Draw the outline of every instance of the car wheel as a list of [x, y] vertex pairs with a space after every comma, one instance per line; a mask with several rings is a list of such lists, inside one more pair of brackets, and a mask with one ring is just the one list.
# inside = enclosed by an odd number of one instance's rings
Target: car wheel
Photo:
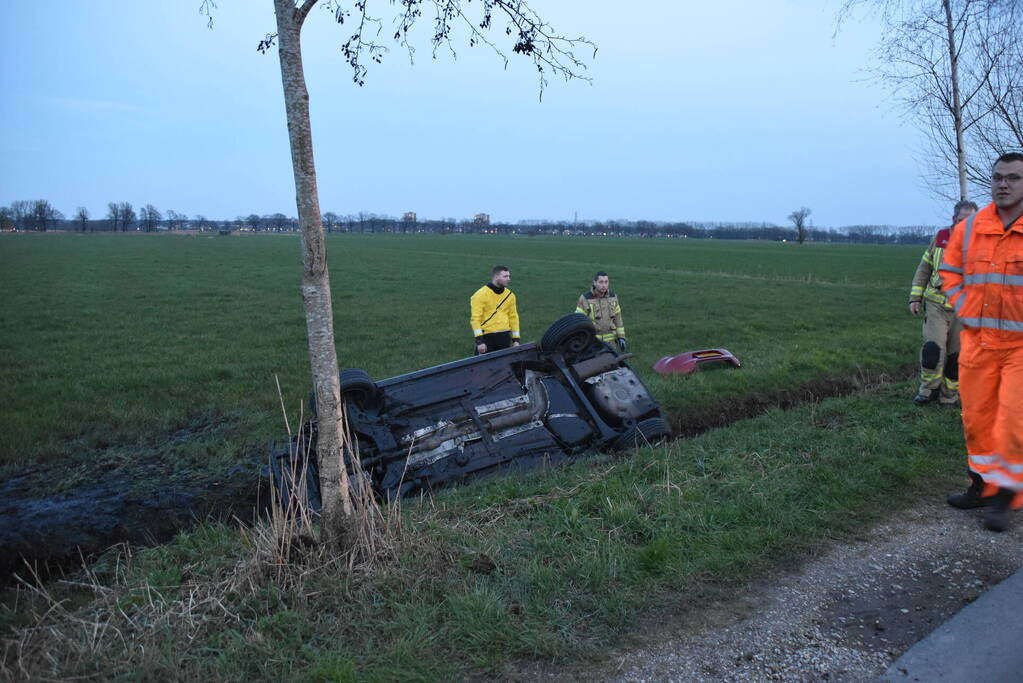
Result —
[[346, 368], [340, 371], [340, 382], [341, 396], [343, 400], [351, 400], [357, 407], [365, 407], [373, 403], [379, 393], [375, 384], [364, 370], [357, 368]]
[[[375, 384], [364, 370], [356, 368], [348, 368], [341, 370], [339, 377], [341, 396], [342, 401], [348, 399], [354, 402], [357, 406], [364, 407], [371, 404], [378, 395], [378, 390]], [[310, 391], [308, 399], [309, 418], [317, 418], [317, 405], [315, 391]]]
[[628, 428], [615, 440], [614, 445], [615, 450], [625, 450], [649, 444], [656, 445], [671, 437], [671, 431], [666, 421], [661, 418], [647, 418]]
[[542, 353], [561, 353], [567, 355], [575, 355], [586, 349], [592, 342], [595, 336], [595, 329], [593, 323], [586, 315], [579, 313], [572, 313], [557, 320], [549, 327], [542, 337], [539, 345]]

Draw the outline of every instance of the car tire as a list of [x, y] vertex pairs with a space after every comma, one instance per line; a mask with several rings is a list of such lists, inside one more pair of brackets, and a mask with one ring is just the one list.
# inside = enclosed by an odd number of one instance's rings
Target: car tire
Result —
[[363, 408], [372, 404], [378, 396], [378, 390], [375, 384], [364, 370], [357, 368], [346, 368], [340, 371], [340, 387], [342, 400], [349, 400], [357, 406]]
[[672, 434], [667, 422], [661, 418], [647, 418], [626, 429], [614, 442], [614, 450], [626, 450], [646, 445], [656, 445], [670, 438]]
[[561, 353], [567, 355], [577, 355], [587, 348], [593, 341], [595, 337], [595, 328], [592, 322], [586, 315], [579, 313], [572, 313], [557, 320], [549, 327], [542, 337], [539, 346], [542, 353]]
[[[357, 406], [364, 407], [371, 404], [378, 397], [378, 389], [368, 374], [364, 370], [357, 368], [345, 368], [339, 374], [340, 389], [342, 401], [348, 399], [354, 402]], [[317, 405], [315, 391], [310, 391], [308, 399], [309, 418], [317, 418]]]

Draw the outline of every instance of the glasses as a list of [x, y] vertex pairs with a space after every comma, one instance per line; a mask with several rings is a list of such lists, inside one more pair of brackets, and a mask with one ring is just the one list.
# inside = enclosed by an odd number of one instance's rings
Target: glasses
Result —
[[992, 173], [991, 179], [993, 184], [1000, 184], [1003, 180], [1010, 184], [1017, 184], [1023, 177], [1019, 174], [1012, 174], [1004, 175], [997, 173]]

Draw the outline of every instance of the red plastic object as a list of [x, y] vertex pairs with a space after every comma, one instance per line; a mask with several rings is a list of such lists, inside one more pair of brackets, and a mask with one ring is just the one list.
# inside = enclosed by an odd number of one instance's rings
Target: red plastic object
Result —
[[674, 356], [664, 356], [651, 367], [660, 375], [679, 374], [686, 375], [696, 371], [701, 363], [726, 362], [737, 368], [741, 367], [740, 361], [729, 351], [725, 349], [706, 349], [684, 353]]

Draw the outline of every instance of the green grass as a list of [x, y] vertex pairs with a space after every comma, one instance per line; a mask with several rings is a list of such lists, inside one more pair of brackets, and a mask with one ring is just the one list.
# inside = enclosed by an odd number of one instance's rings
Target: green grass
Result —
[[[905, 313], [906, 291], [920, 248], [687, 240], [635, 240], [417, 235], [332, 235], [328, 240], [340, 364], [383, 378], [463, 357], [469, 350], [468, 298], [497, 261], [511, 266], [526, 339], [538, 339], [551, 321], [569, 311], [597, 268], [608, 270], [622, 300], [634, 363], [665, 406], [674, 412], [856, 370], [897, 368], [913, 360], [918, 343], [917, 323]], [[0, 241], [0, 329], [0, 463], [58, 459], [70, 455], [132, 457], [132, 453], [160, 450], [187, 465], [232, 462], [244, 448], [276, 437], [283, 431], [273, 376], [279, 376], [289, 410], [295, 409], [310, 388], [305, 325], [298, 285], [301, 272], [299, 242], [296, 236], [64, 235], [4, 235]], [[745, 363], [743, 371], [700, 373], [687, 379], [655, 377], [647, 368], [661, 356], [702, 347], [727, 347]], [[183, 429], [201, 433], [202, 439], [169, 444]]]
[[[403, 505], [401, 536], [371, 571], [350, 570], [309, 557], [285, 573], [255, 561], [251, 537], [223, 524], [201, 525], [163, 546], [105, 555], [89, 567], [93, 590], [73, 582], [46, 586], [59, 607], [28, 593], [0, 610], [0, 635], [11, 636], [0, 656], [0, 671], [39, 679], [409, 681], [514, 675], [517, 660], [598, 658], [653, 609], [680, 613], [781, 565], [789, 565], [933, 489], [954, 485], [961, 475], [963, 446], [957, 412], [911, 405], [911, 381], [765, 415], [660, 448], [619, 456], [592, 456], [570, 466], [486, 480]], [[569, 311], [596, 269], [607, 269], [622, 300], [636, 367], [668, 410], [685, 412], [850, 373], [903, 367], [915, 358], [920, 329], [905, 311], [906, 288], [920, 248], [679, 240], [605, 240], [434, 236], [334, 235], [329, 240], [340, 363], [381, 378], [458, 358], [469, 349], [467, 298], [497, 262], [510, 264], [527, 340], [539, 338], [548, 323]], [[283, 428], [272, 376], [279, 375], [289, 410], [305, 396], [310, 381], [299, 291], [299, 243], [293, 236], [202, 237], [125, 235], [19, 235], [1, 237], [0, 354], [0, 459], [8, 465], [75, 456], [55, 491], [75, 486], [93, 455], [114, 463], [161, 455], [183, 473], [233, 462], [252, 445], [280, 435]], [[745, 368], [662, 379], [648, 370], [659, 356], [702, 347], [727, 347], [743, 360]], [[20, 632], [39, 618], [45, 628]]]
[[[343, 572], [310, 562], [309, 572], [295, 566], [302, 587], [284, 587], [272, 572], [243, 571], [251, 551], [241, 535], [222, 525], [203, 526], [165, 546], [138, 551], [130, 561], [111, 553], [94, 566], [95, 577], [107, 588], [84, 595], [74, 583], [54, 587], [54, 599], [78, 599], [79, 607], [62, 617], [59, 609], [44, 618], [49, 628], [34, 632], [20, 658], [36, 676], [194, 680], [437, 680], [475, 675], [510, 676], [518, 659], [576, 660], [598, 658], [650, 609], [680, 615], [774, 567], [788, 565], [928, 492], [953, 486], [963, 467], [957, 411], [917, 408], [906, 400], [909, 382], [855, 396], [774, 412], [659, 449], [642, 449], [629, 456], [588, 458], [577, 464], [449, 490], [429, 501], [406, 503], [402, 518], [406, 533], [392, 555], [366, 573]], [[497, 567], [488, 574], [471, 569], [481, 554]], [[47, 607], [31, 600], [20, 607], [23, 613]], [[101, 656], [80, 656], [90, 647]]]

